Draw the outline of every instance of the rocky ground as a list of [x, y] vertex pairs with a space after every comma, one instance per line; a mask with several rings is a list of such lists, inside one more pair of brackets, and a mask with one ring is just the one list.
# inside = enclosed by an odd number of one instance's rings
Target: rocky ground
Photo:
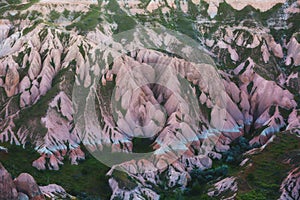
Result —
[[29, 199], [40, 200], [48, 198], [72, 198], [72, 196], [66, 193], [66, 191], [60, 186], [55, 184], [51, 184], [47, 186], [38, 186], [36, 182], [33, 177], [29, 174], [27, 173], [23, 173], [13, 180], [11, 176], [7, 170], [3, 167], [1, 163], [0, 164], [0, 174], [1, 180], [0, 185], [1, 193], [0, 195], [1, 199], [9, 199], [13, 200], [18, 199]]
[[[297, 152], [299, 148], [300, 124], [299, 104], [300, 100], [299, 67], [300, 63], [299, 22], [300, 1], [273, 1], [266, 3], [262, 1], [206, 1], [152, 1], [148, 2], [132, 1], [86, 1], [82, 3], [71, 1], [62, 2], [40, 1], [0, 2], [0, 140], [8, 150], [8, 154], [15, 154], [8, 143], [34, 149], [40, 156], [30, 164], [38, 170], [62, 170], [67, 158], [72, 165], [77, 165], [90, 154], [103, 161], [112, 169], [106, 172], [111, 190], [111, 199], [162, 199], [180, 194], [193, 196], [198, 187], [202, 188], [197, 195], [208, 198], [227, 199], [250, 199], [252, 195], [262, 195], [261, 199], [299, 199], [299, 170], [296, 156], [285, 151]], [[278, 170], [283, 174], [273, 182], [259, 182], [260, 187], [253, 186], [261, 171], [256, 171], [262, 164], [263, 156], [251, 159], [253, 155], [268, 155], [268, 149], [280, 137], [282, 152], [272, 152], [287, 157], [285, 165], [278, 165]], [[16, 199], [19, 191], [32, 198], [31, 191], [19, 189], [17, 177], [14, 182], [3, 167], [3, 176], [12, 184], [3, 186], [7, 192], [0, 198], [5, 199], [7, 194]], [[57, 190], [64, 190], [58, 186], [52, 185], [47, 188], [35, 186], [40, 194], [51, 196]], [[21, 174], [24, 179], [34, 182], [31, 176]], [[100, 157], [103, 150], [107, 154], [110, 159]], [[137, 136], [148, 139], [134, 140]], [[248, 192], [255, 187], [256, 193]], [[1, 147], [0, 151], [6, 152], [6, 148]], [[124, 174], [115, 169], [124, 169]], [[289, 138], [287, 144], [283, 138]], [[151, 149], [150, 153], [142, 150]]]

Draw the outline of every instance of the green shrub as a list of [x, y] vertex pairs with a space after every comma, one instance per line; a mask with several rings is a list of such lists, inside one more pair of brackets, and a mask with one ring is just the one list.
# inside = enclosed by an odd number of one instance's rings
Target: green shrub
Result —
[[49, 16], [51, 22], [53, 22], [58, 19], [59, 19], [60, 15], [60, 13], [54, 10], [51, 10]]
[[246, 193], [240, 194], [237, 195], [236, 199], [239, 200], [266, 200], [268, 199], [262, 191], [256, 191], [254, 190]]

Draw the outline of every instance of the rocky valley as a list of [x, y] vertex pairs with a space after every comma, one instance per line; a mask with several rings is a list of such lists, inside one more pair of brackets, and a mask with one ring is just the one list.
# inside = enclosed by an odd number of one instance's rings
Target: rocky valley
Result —
[[166, 0], [98, 1], [2, 0], [0, 7], [0, 199], [192, 199], [282, 199], [295, 200], [300, 198], [299, 152], [300, 148], [300, 22], [300, 0], [279, 0], [267, 1], [261, 0], [243, 1], [219, 0], [183, 1]]

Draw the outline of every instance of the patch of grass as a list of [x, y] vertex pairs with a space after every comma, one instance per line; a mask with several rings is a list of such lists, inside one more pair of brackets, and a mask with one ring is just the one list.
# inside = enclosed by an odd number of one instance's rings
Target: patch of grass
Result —
[[44, 21], [41, 19], [37, 20], [36, 20], [32, 26], [26, 27], [23, 31], [23, 35], [26, 35], [27, 34], [36, 28], [38, 24], [42, 23]]
[[126, 173], [122, 171], [116, 170], [115, 170], [112, 175], [112, 177], [114, 177], [116, 181], [117, 179], [118, 184], [121, 189], [130, 190], [132, 190], [137, 187], [137, 185], [134, 179], [131, 177]]
[[13, 4], [19, 4], [23, 1], [19, 0], [5, 0], [8, 2], [6, 3]]
[[79, 47], [78, 45], [79, 51], [83, 57], [84, 59], [86, 55], [84, 48], [83, 49], [83, 45], [82, 43]]
[[32, 10], [28, 16], [28, 19], [32, 21], [33, 20], [37, 19], [41, 14], [41, 13], [35, 10], [33, 12]]
[[254, 8], [250, 6], [246, 6], [246, 7], [239, 11], [234, 9], [228, 4], [224, 2], [219, 4], [218, 13], [215, 18], [218, 21], [224, 21], [224, 23], [226, 19], [226, 24], [230, 23], [235, 24], [237, 24], [244, 19], [251, 19], [254, 17], [250, 14], [253, 12], [258, 12]]
[[101, 17], [100, 7], [95, 5], [91, 5], [90, 8], [90, 10], [86, 13], [81, 15], [81, 19], [79, 21], [72, 24], [66, 27], [67, 30], [72, 30], [70, 29], [76, 28], [79, 32], [80, 34], [84, 34], [87, 32], [97, 28], [95, 27], [103, 21]]
[[124, 11], [122, 10], [116, 0], [111, 0], [107, 5], [106, 9], [110, 10], [113, 14], [108, 14], [107, 12], [106, 16], [116, 23], [117, 23], [118, 26], [114, 33], [120, 33], [124, 31], [130, 30], [134, 28], [136, 24], [135, 20]]
[[66, 9], [65, 9], [62, 14], [64, 14], [62, 15], [66, 18], [68, 18], [70, 14], [70, 11]]
[[61, 14], [58, 12], [54, 10], [51, 10], [49, 16], [50, 21], [53, 22], [58, 19], [59, 19], [59, 18]]
[[239, 194], [236, 198], [238, 200], [267, 200], [267, 198], [265, 194], [261, 191], [257, 190], [254, 190], [243, 194]]

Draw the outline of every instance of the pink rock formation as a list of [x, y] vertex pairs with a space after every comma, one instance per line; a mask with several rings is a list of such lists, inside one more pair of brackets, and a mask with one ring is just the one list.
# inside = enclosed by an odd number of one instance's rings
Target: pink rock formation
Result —
[[272, 0], [267, 2], [263, 0], [248, 0], [242, 1], [230, 0], [226, 0], [227, 3], [231, 5], [234, 9], [239, 10], [241, 10], [248, 5], [250, 5], [254, 7], [256, 9], [261, 10], [259, 11], [264, 12], [270, 9], [277, 4], [281, 3], [285, 3], [285, 0]]
[[[279, 3], [283, 3], [286, 1], [284, 0], [274, 0], [266, 2], [267, 1], [261, 0], [247, 0], [243, 1], [229, 0], [225, 0], [226, 3], [230, 5], [235, 9], [237, 10], [241, 10], [247, 6], [249, 5], [261, 11], [262, 12], [264, 12], [270, 9], [274, 6]], [[207, 11], [211, 18], [214, 18], [216, 15], [218, 11], [219, 4], [224, 2], [224, 0], [205, 0], [209, 5], [209, 6]], [[201, 2], [199, 1], [193, 1], [194, 3], [198, 4]]]
[[[293, 64], [295, 66], [299, 66], [300, 64], [300, 45], [298, 41], [297, 41], [295, 37], [292, 37], [288, 43], [287, 45], [288, 53], [286, 60], [286, 65], [290, 65]], [[292, 61], [293, 58], [293, 63]]]
[[112, 188], [113, 193], [111, 197], [112, 199], [117, 197], [122, 199], [126, 199], [126, 200], [131, 198], [136, 199], [146, 199], [142, 196], [146, 196], [147, 199], [156, 200], [157, 200], [161, 197], [158, 194], [151, 190], [150, 189], [138, 187], [130, 191], [119, 188], [118, 182], [112, 178], [108, 180], [111, 188]]
[[33, 160], [32, 166], [38, 169], [39, 170], [45, 170], [46, 168], [46, 159], [45, 157], [47, 156], [43, 155], [41, 157], [34, 161]]
[[11, 176], [3, 166], [0, 162], [0, 199], [4, 199], [17, 200], [18, 198], [18, 193], [16, 189], [16, 187], [13, 181]]
[[4, 87], [7, 95], [9, 97], [14, 96], [17, 91], [17, 86], [19, 82], [19, 74], [17, 70], [18, 68], [18, 64], [13, 62], [14, 63], [9, 63], [9, 66], [5, 76], [5, 83]]
[[281, 186], [281, 191], [282, 193], [280, 197], [280, 200], [295, 200], [300, 198], [300, 168], [298, 167], [297, 167], [289, 173], [289, 174], [283, 182]]
[[[14, 133], [14, 119], [18, 117], [18, 113], [11, 114], [10, 104], [0, 114], [6, 117], [0, 123], [0, 141], [25, 144], [28, 139], [34, 138], [34, 144], [41, 157], [33, 162], [33, 166], [41, 170], [47, 169], [58, 170], [65, 155], [69, 156], [72, 164], [78, 164], [79, 160], [84, 159], [84, 154], [80, 148], [81, 141], [92, 152], [109, 146], [112, 152], [132, 152], [134, 145], [131, 139], [135, 136], [150, 137], [153, 141], [153, 150], [155, 154], [150, 161], [127, 162], [120, 165], [132, 176], [136, 175], [140, 185], [132, 191], [121, 190], [113, 178], [110, 182], [115, 196], [120, 195], [124, 198], [133, 195], [138, 198], [143, 194], [155, 200], [160, 197], [145, 185], [148, 180], [154, 184], [160, 181], [158, 175], [159, 171], [166, 171], [168, 175], [167, 186], [171, 188], [177, 184], [185, 186], [189, 177], [188, 172], [194, 168], [206, 169], [212, 166], [211, 157], [220, 159], [221, 154], [216, 153], [227, 151], [231, 142], [240, 136], [253, 134], [251, 131], [264, 127], [259, 136], [252, 139], [251, 143], [267, 144], [272, 135], [285, 126], [292, 130], [299, 128], [299, 117], [295, 110], [297, 105], [292, 94], [284, 88], [286, 82], [288, 87], [295, 76], [289, 76], [289, 81], [285, 82], [285, 75], [281, 73], [279, 85], [274, 81], [267, 80], [255, 72], [256, 62], [252, 59], [242, 60], [244, 51], [239, 51], [240, 48], [258, 49], [264, 63], [269, 63], [273, 55], [282, 60], [285, 52], [265, 28], [257, 27], [251, 28], [241, 25], [225, 28], [221, 26], [206, 43], [210, 50], [218, 57], [225, 52], [229, 55], [230, 63], [242, 63], [233, 70], [216, 71], [207, 59], [201, 64], [167, 55], [157, 51], [147, 49], [149, 43], [154, 43], [156, 49], [166, 49], [172, 53], [172, 44], [183, 45], [182, 41], [166, 31], [159, 33], [146, 29], [132, 33], [134, 40], [124, 44], [111, 37], [114, 25], [103, 26], [103, 31], [98, 30], [92, 31], [85, 36], [78, 36], [73, 30], [65, 37], [65, 32], [43, 25], [39, 25], [27, 35], [15, 34], [8, 37], [7, 33], [8, 27], [5, 21], [5, 26], [0, 26], [0, 37], [3, 41], [0, 45], [0, 87], [4, 87], [8, 98], [20, 93], [20, 109], [34, 105], [44, 96], [52, 98], [47, 102], [45, 112], [38, 120], [45, 129], [44, 134], [39, 134], [26, 130], [26, 124]], [[263, 10], [270, 8], [280, 1], [264, 2], [260, 1], [248, 2], [240, 2], [226, 1], [238, 10], [248, 4]], [[298, 63], [298, 43], [294, 37], [287, 45], [287, 64]], [[175, 1], [150, 1], [148, 5], [149, 13], [160, 7], [170, 7], [162, 11], [176, 7]], [[81, 86], [87, 91], [87, 95], [79, 92], [73, 95], [81, 97], [78, 102], [71, 98], [70, 86], [74, 84], [70, 81], [74, 77], [76, 86]], [[103, 90], [110, 90], [111, 85], [116, 86], [114, 98], [107, 97], [98, 87], [95, 76], [101, 78]], [[197, 58], [203, 58], [186, 45], [181, 52], [189, 59], [194, 52]], [[215, 16], [220, 0], [209, 1], [209, 11]], [[283, 118], [280, 109], [294, 109], [287, 123]], [[135, 9], [139, 2], [118, 1], [125, 6]], [[17, 64], [13, 59], [11, 55], [24, 55], [23, 61]], [[23, 70], [29, 63], [29, 72], [24, 76], [19, 75], [18, 70]], [[145, 45], [139, 37], [144, 30], [147, 35]], [[180, 7], [186, 13], [188, 4], [181, 2]], [[146, 166], [149, 173], [141, 174], [140, 169]], [[78, 118], [73, 116], [74, 112], [83, 109]], [[48, 12], [40, 5], [35, 5], [34, 9], [39, 8]], [[62, 9], [61, 4], [54, 9]], [[103, 45], [111, 48], [103, 50]], [[103, 58], [99, 63], [99, 56]], [[52, 82], [56, 78], [56, 85]], [[195, 97], [195, 101], [188, 98]], [[67, 42], [63, 38], [68, 37]], [[75, 75], [71, 74], [74, 69]], [[138, 72], [132, 74], [127, 72]]]
[[41, 191], [40, 191], [39, 187], [32, 176], [26, 173], [21, 173], [14, 181], [14, 182], [18, 191], [23, 193], [27, 195], [30, 199], [35, 200], [44, 200], [45, 198]]
[[12, 26], [10, 22], [8, 21], [10, 20], [5, 20], [1, 19], [0, 22], [0, 41], [2, 41], [8, 37], [8, 35], [9, 31]]
[[[241, 25], [231, 27], [225, 26], [212, 33], [208, 33], [213, 35], [211, 41], [209, 42], [204, 41], [207, 46], [212, 50], [212, 52], [218, 55], [223, 51], [226, 50], [230, 56], [230, 60], [234, 62], [233, 63], [240, 60], [240, 57], [243, 57], [242, 51], [238, 52], [236, 46], [240, 47], [244, 49], [255, 49], [259, 48], [262, 53], [261, 57], [265, 63], [268, 63], [271, 55], [273, 55], [279, 58], [284, 58], [283, 50], [282, 46], [276, 42], [272, 35], [268, 34], [268, 30], [266, 28], [258, 26], [256, 27], [251, 27], [243, 26], [243, 24], [239, 24]], [[255, 56], [260, 57], [260, 54]], [[199, 24], [200, 27], [204, 25]], [[227, 31], [222, 31], [225, 29]]]
[[54, 184], [50, 184], [46, 186], [41, 186], [39, 187], [41, 191], [45, 196], [45, 197], [53, 199], [65, 199], [69, 198], [71, 199], [76, 197], [73, 197], [65, 191], [65, 189], [58, 185]]
[[286, 131], [287, 130], [291, 131], [299, 136], [300, 136], [300, 114], [299, 110], [296, 110], [296, 109], [289, 115], [288, 122], [288, 126], [286, 127]]
[[[160, 8], [163, 12], [164, 14], [170, 12], [170, 8], [173, 9], [181, 9], [182, 11], [186, 13], [189, 11], [188, 8], [188, 2], [186, 1], [179, 1], [179, 8], [177, 8], [177, 5], [176, 5], [174, 0], [169, 0], [165, 1], [161, 0], [153, 0], [149, 1], [146, 5], [146, 10], [140, 9], [139, 5], [143, 2], [139, 0], [130, 1], [128, 2], [123, 0], [119, 0], [121, 1], [118, 1], [119, 5], [123, 8], [127, 8], [130, 12], [132, 14], [141, 13], [143, 14], [147, 12], [153, 12], [158, 9]], [[286, 2], [284, 1], [286, 0], [274, 0], [266, 2], [263, 0], [247, 0], [240, 2], [241, 1], [231, 0], [205, 0], [205, 2], [209, 4], [208, 10], [207, 11], [211, 18], [213, 18], [217, 15], [218, 11], [219, 4], [225, 2], [237, 10], [241, 10], [247, 6], [249, 5], [261, 11], [261, 12], [265, 12], [273, 7], [277, 4]], [[191, 2], [196, 5], [198, 6], [202, 2], [198, 0], [192, 0]], [[103, 2], [104, 5], [108, 2]]]
[[0, 199], [7, 200], [15, 200], [20, 199], [24, 200], [28, 199], [33, 200], [44, 200], [45, 196], [52, 199], [63, 198], [74, 198], [66, 192], [61, 186], [55, 184], [51, 184], [47, 186], [43, 186], [39, 187], [36, 183], [34, 179], [30, 174], [24, 173], [20, 174], [15, 180], [12, 180], [11, 176], [2, 165], [0, 162]]
[[[262, 132], [260, 137], [264, 138], [260, 143], [265, 143], [268, 138], [274, 133], [279, 131], [279, 129], [285, 125], [284, 121], [277, 107], [288, 109], [294, 108], [298, 105], [293, 98], [293, 95], [287, 90], [282, 89], [280, 86], [271, 81], [267, 81], [253, 71], [254, 64], [252, 60], [250, 60], [249, 64], [246, 69], [243, 73], [239, 75], [240, 79], [243, 83], [240, 87], [242, 91], [249, 95], [249, 103], [252, 106], [244, 118], [251, 116], [250, 119], [255, 119], [254, 124], [256, 128], [258, 128], [264, 125], [270, 126]], [[275, 112], [270, 117], [269, 112], [272, 105], [277, 105]], [[243, 65], [241, 65], [233, 71], [237, 74], [242, 69]], [[247, 90], [247, 86], [251, 83], [253, 83], [253, 86], [249, 94]], [[255, 138], [252, 142], [257, 141]]]
[[[228, 177], [214, 184], [214, 188], [210, 191], [209, 190], [208, 195], [212, 197], [214, 196], [218, 196], [223, 193], [226, 192], [232, 192], [234, 193], [238, 191], [238, 185], [235, 177]], [[235, 196], [234, 194], [233, 198]]]

